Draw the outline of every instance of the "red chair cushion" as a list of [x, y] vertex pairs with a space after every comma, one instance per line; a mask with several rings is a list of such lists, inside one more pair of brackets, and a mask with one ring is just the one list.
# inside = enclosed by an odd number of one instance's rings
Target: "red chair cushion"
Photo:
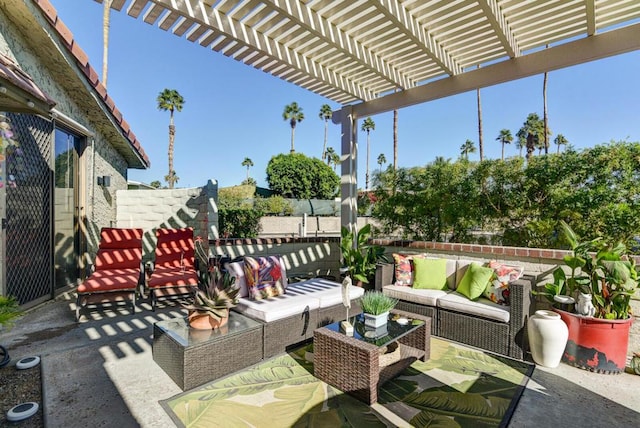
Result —
[[198, 273], [192, 268], [185, 268], [183, 272], [182, 268], [160, 266], [155, 268], [148, 282], [149, 288], [168, 287], [190, 285], [198, 286]]
[[102, 228], [101, 232], [99, 248], [104, 249], [111, 248], [109, 249], [128, 248], [142, 248], [142, 243], [143, 229], [124, 228]]
[[95, 261], [96, 271], [108, 269], [127, 268], [136, 268], [140, 272], [140, 265], [142, 257], [142, 248], [135, 248], [127, 249], [123, 248], [121, 249], [99, 249]]
[[132, 291], [136, 289], [140, 276], [140, 269], [138, 268], [113, 269], [107, 270], [98, 270], [88, 277], [78, 288], [78, 293], [87, 293], [125, 290]]

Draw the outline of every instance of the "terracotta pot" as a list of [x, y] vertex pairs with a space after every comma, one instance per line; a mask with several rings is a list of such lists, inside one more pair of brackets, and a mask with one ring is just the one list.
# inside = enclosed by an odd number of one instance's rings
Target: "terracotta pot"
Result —
[[227, 316], [219, 320], [217, 320], [208, 314], [203, 314], [196, 311], [189, 311], [188, 317], [189, 325], [191, 328], [203, 330], [210, 330], [214, 329], [219, 328], [227, 324], [228, 320], [228, 310], [227, 312]]
[[632, 317], [625, 320], [609, 320], [582, 316], [557, 309], [554, 309], [567, 325], [569, 332], [568, 342], [563, 355], [562, 361], [573, 366], [600, 373], [610, 374], [623, 372], [625, 369], [630, 327], [633, 321]]

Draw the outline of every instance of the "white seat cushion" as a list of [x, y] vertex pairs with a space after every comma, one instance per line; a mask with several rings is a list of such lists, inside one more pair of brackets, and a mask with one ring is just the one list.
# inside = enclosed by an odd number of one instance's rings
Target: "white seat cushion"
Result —
[[452, 310], [470, 315], [474, 315], [503, 322], [508, 323], [510, 318], [510, 310], [509, 306], [500, 305], [492, 302], [488, 299], [482, 297], [475, 301], [470, 300], [465, 296], [457, 292], [452, 292], [444, 296], [440, 297], [437, 301], [437, 306], [446, 309]]
[[[319, 300], [319, 308], [326, 308], [337, 305], [342, 304], [342, 287], [341, 283], [319, 278], [315, 278], [310, 280], [288, 285], [287, 294], [292, 288], [302, 293], [310, 293], [309, 295]], [[361, 297], [364, 293], [364, 289], [361, 287], [351, 286], [349, 289], [349, 293], [350, 301]]]
[[415, 289], [411, 287], [391, 285], [383, 286], [383, 294], [393, 298], [419, 304], [431, 306], [435, 306], [438, 299], [448, 294], [447, 291], [443, 290], [425, 289]]
[[265, 322], [269, 322], [301, 314], [307, 310], [311, 311], [319, 309], [319, 299], [307, 293], [300, 293], [295, 290], [291, 290], [288, 286], [286, 294], [257, 301], [246, 298], [240, 298], [236, 310], [252, 318]]

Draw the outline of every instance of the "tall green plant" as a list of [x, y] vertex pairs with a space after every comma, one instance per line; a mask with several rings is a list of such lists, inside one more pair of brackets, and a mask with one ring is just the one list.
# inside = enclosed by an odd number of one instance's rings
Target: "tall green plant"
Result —
[[16, 298], [12, 296], [0, 296], [0, 325], [5, 326], [9, 328], [13, 326], [15, 319], [21, 315], [21, 312], [19, 308], [19, 304]]
[[350, 230], [343, 226], [341, 230], [341, 242], [340, 244], [343, 266], [347, 269], [346, 274], [350, 276], [354, 282], [359, 281], [368, 285], [375, 276], [376, 263], [388, 260], [384, 254], [385, 248], [377, 245], [369, 245], [368, 241], [371, 234], [371, 225], [367, 224], [354, 234]]

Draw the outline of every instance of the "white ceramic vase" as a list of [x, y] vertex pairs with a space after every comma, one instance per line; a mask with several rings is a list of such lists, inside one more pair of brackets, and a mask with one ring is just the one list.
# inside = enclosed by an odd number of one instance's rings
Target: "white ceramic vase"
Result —
[[529, 319], [527, 328], [531, 353], [535, 363], [545, 367], [553, 368], [558, 366], [565, 349], [568, 337], [568, 327], [557, 312], [546, 310], [537, 310], [533, 316]]

